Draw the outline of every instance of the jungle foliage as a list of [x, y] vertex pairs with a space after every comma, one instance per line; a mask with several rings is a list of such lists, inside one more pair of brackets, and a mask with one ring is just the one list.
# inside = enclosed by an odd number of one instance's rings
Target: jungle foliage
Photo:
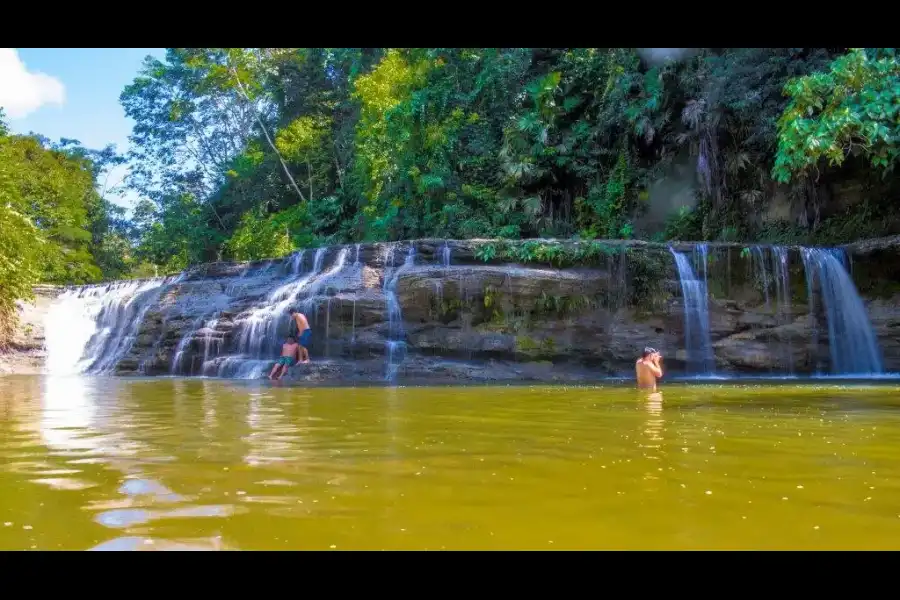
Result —
[[[836, 215], [819, 189], [844, 177], [864, 182], [868, 211], [880, 215], [893, 180], [882, 181], [898, 159], [898, 62], [893, 49], [800, 48], [755, 49], [696, 49], [670, 60], [655, 61], [639, 48], [434, 48], [416, 49], [338, 48], [248, 49], [169, 49], [165, 60], [148, 59], [141, 73], [122, 95], [123, 107], [135, 121], [132, 183], [145, 199], [135, 217], [137, 253], [168, 270], [211, 259], [255, 259], [321, 244], [430, 237], [515, 239], [547, 237], [588, 239], [807, 240], [878, 234], [894, 228], [893, 220], [875, 218], [873, 231], [847, 230], [845, 214]], [[692, 164], [693, 197], [683, 207], [667, 210], [661, 227], [643, 217], [662, 210], [650, 190], [680, 161]], [[777, 195], [798, 209], [788, 218], [762, 218]]]

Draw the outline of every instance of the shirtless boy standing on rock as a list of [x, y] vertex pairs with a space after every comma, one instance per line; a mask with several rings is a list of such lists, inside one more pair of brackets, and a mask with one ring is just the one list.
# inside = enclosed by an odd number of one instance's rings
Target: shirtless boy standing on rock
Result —
[[641, 358], [636, 361], [636, 376], [638, 388], [652, 391], [656, 391], [656, 380], [664, 375], [660, 365], [661, 356], [659, 352], [651, 347], [645, 347]]
[[309, 355], [308, 348], [311, 337], [311, 329], [305, 315], [292, 307], [289, 311], [291, 318], [297, 328], [297, 337], [301, 351], [301, 357], [300, 362], [305, 364], [309, 362]]

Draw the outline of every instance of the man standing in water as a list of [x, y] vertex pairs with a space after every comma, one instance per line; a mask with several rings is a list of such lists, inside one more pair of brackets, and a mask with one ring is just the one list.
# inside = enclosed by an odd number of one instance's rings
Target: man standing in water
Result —
[[660, 365], [662, 357], [658, 351], [649, 347], [645, 347], [641, 358], [636, 361], [636, 378], [638, 387], [645, 390], [656, 391], [656, 380], [664, 375]]
[[292, 307], [289, 311], [291, 318], [297, 329], [297, 336], [301, 351], [301, 363], [305, 364], [309, 363], [309, 355], [308, 348], [311, 337], [311, 330], [305, 315]]

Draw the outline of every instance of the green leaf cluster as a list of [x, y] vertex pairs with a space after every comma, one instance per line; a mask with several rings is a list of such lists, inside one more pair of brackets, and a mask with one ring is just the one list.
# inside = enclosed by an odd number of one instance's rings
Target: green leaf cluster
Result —
[[865, 157], [873, 167], [887, 173], [892, 171], [900, 155], [900, 62], [894, 49], [856, 49], [834, 60], [827, 70], [791, 80], [785, 87], [785, 93], [791, 100], [778, 122], [778, 147], [772, 175], [778, 182], [789, 183], [793, 177], [805, 175], [826, 163], [830, 166], [839, 166], [851, 155]]

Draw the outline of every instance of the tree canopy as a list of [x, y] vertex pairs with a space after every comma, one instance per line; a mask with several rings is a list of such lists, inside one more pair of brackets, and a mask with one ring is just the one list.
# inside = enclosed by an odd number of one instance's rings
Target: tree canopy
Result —
[[86, 283], [130, 275], [136, 266], [131, 262], [132, 243], [123, 210], [103, 197], [99, 182], [109, 168], [124, 161], [111, 146], [99, 151], [85, 149], [78, 141], [65, 139], [55, 144], [39, 136], [12, 136], [0, 112], [0, 348], [6, 345], [15, 322], [15, 300], [30, 298], [34, 283]]
[[[836, 170], [846, 156], [867, 155], [871, 171], [889, 169], [897, 159], [897, 61], [893, 49], [797, 48], [769, 49], [696, 49], [678, 60], [657, 61], [635, 48], [418, 48], [331, 48], [239, 49], [169, 49], [165, 60], [148, 59], [139, 77], [122, 93], [122, 103], [135, 122], [133, 158], [140, 171], [134, 182], [147, 200], [136, 219], [139, 253], [170, 269], [217, 258], [254, 259], [321, 244], [423, 237], [526, 237], [758, 239], [789, 232], [799, 238], [823, 231], [814, 186], [823, 169]], [[650, 187], [666, 177], [673, 163], [686, 160], [694, 165], [694, 207], [668, 215], [664, 227], [647, 228], [640, 217], [651, 210]], [[758, 217], [781, 185], [791, 200], [812, 207], [795, 222], [762, 225]]]

